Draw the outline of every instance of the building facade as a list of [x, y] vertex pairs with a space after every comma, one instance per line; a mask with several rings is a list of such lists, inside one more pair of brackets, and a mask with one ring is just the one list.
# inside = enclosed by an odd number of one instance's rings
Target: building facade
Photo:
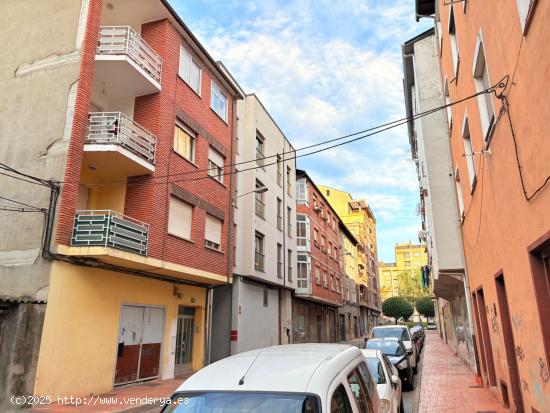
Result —
[[341, 221], [340, 228], [341, 262], [342, 263], [341, 276], [342, 289], [341, 287], [343, 305], [338, 309], [339, 317], [344, 317], [344, 328], [340, 328], [339, 332], [341, 341], [347, 341], [359, 338], [362, 334], [363, 329], [361, 325], [361, 312], [359, 304], [360, 300], [360, 291], [361, 285], [357, 268], [357, 240], [348, 228]]
[[[166, 1], [109, 1], [89, 0], [77, 6], [72, 1], [61, 14], [59, 4], [49, 4], [35, 20], [44, 22], [59, 18], [63, 29], [55, 37], [52, 44], [68, 53], [62, 56], [38, 55], [38, 49], [45, 44], [36, 28], [36, 41], [20, 45], [17, 55], [26, 57], [19, 63], [23, 69], [10, 75], [13, 96], [24, 96], [30, 112], [43, 105], [55, 119], [49, 132], [40, 129], [40, 116], [28, 120], [27, 129], [41, 130], [25, 148], [44, 156], [45, 170], [29, 168], [24, 162], [16, 166], [40, 176], [55, 176], [62, 182], [59, 206], [51, 205], [46, 233], [53, 239], [22, 254], [16, 252], [21, 239], [11, 240], [5, 259], [18, 261], [2, 277], [4, 301], [29, 300], [39, 307], [32, 313], [44, 313], [43, 324], [36, 315], [37, 338], [29, 351], [37, 367], [26, 372], [27, 388], [14, 388], [9, 382], [22, 381], [15, 371], [6, 380], [7, 394], [82, 395], [107, 393], [115, 386], [158, 377], [168, 378], [203, 367], [209, 334], [207, 314], [211, 287], [230, 282], [233, 264], [231, 193], [234, 185], [229, 170], [234, 162], [235, 102], [241, 97], [239, 92]], [[19, 111], [3, 131], [2, 142], [9, 136], [15, 136], [25, 111]], [[11, 16], [27, 16], [25, 6], [11, 2]], [[18, 345], [11, 328], [2, 346]], [[1, 223], [7, 231], [16, 232], [17, 221]], [[28, 223], [37, 240], [43, 227]], [[21, 305], [15, 305], [13, 315], [24, 321], [20, 313]], [[50, 89], [30, 97], [33, 92], [44, 89], [43, 78]], [[57, 94], [65, 96], [52, 105], [50, 97]], [[16, 183], [4, 188], [17, 195]], [[45, 259], [30, 256], [41, 250]], [[17, 36], [2, 43], [17, 43]], [[36, 277], [23, 281], [28, 275], [37, 272]], [[25, 155], [6, 159], [29, 159]]]
[[[237, 169], [242, 171], [237, 174], [235, 218], [236, 241], [232, 298], [231, 354], [273, 345], [290, 343], [292, 328], [291, 294], [297, 284], [297, 253], [295, 183], [296, 179], [295, 154], [293, 147], [255, 94], [249, 94], [237, 104], [238, 127], [236, 152]], [[252, 164], [245, 161], [256, 159]]]
[[440, 1], [423, 2], [425, 8], [417, 10], [418, 15], [434, 15], [437, 39], [434, 49], [440, 60], [440, 81], [443, 86], [444, 96], [452, 106], [449, 112], [449, 138], [458, 209], [474, 317], [475, 339], [482, 380], [505, 405], [518, 412], [543, 412], [550, 406], [550, 324], [548, 320], [550, 305], [550, 263], [548, 256], [550, 241], [550, 192], [548, 185], [550, 146], [546, 137], [547, 121], [550, 117], [550, 104], [541, 86], [547, 82], [550, 68], [548, 38], [549, 34], [550, 2], [529, 0], [509, 0], [500, 2], [496, 8], [493, 2], [470, 2], [452, 3]]
[[359, 336], [365, 336], [378, 322], [381, 306], [380, 293], [380, 286], [378, 270], [378, 262], [376, 228], [376, 220], [372, 211], [365, 200], [354, 200], [351, 195], [347, 192], [325, 186], [320, 186], [321, 190], [342, 221], [355, 237], [357, 241], [355, 254], [357, 275], [356, 280], [358, 296], [358, 300], [360, 307], [360, 321]]
[[296, 289], [292, 305], [293, 343], [314, 342], [338, 342], [345, 335], [346, 321], [343, 315], [338, 312], [338, 308], [342, 305], [342, 294], [341, 269], [340, 220], [334, 209], [330, 205], [314, 182], [304, 170], [297, 170], [296, 177], [296, 214], [297, 270]]
[[[476, 371], [476, 365], [473, 346], [473, 333], [468, 279], [465, 267], [462, 240], [460, 232], [458, 208], [456, 202], [455, 183], [453, 178], [449, 140], [449, 129], [446, 117], [446, 111], [439, 111], [433, 114], [410, 122], [408, 131], [412, 157], [415, 161], [420, 190], [419, 212], [422, 219], [422, 229], [419, 233], [419, 237], [425, 244], [428, 260], [428, 267], [424, 267], [425, 251], [417, 249], [409, 255], [412, 265], [429, 268], [431, 281], [429, 284], [431, 295], [435, 297], [436, 321], [443, 339], [472, 369]], [[411, 117], [432, 108], [445, 105], [444, 90], [439, 80], [439, 58], [433, 52], [438, 42], [433, 28], [402, 44], [405, 102], [407, 116]], [[415, 260], [415, 253], [420, 255]]]
[[386, 263], [382, 261], [379, 263], [381, 292], [382, 298], [384, 300], [391, 297], [410, 295], [410, 289], [416, 289], [420, 290], [423, 287], [422, 282], [422, 270], [428, 263], [428, 258], [426, 245], [422, 244], [414, 244], [410, 241], [406, 243], [397, 243], [394, 247], [395, 262], [391, 263]]

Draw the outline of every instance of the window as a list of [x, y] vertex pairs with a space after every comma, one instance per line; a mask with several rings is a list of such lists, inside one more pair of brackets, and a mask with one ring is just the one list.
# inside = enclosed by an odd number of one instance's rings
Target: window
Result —
[[323, 273], [323, 285], [324, 287], [328, 287], [328, 274], [326, 270], [324, 270]]
[[290, 237], [292, 236], [292, 209], [289, 207], [287, 207], [287, 236]]
[[309, 279], [310, 259], [307, 254], [297, 254], [297, 288], [302, 289], [308, 289]]
[[292, 185], [292, 181], [291, 176], [292, 176], [291, 172], [291, 168], [288, 166], [287, 165], [286, 178], [287, 190], [287, 194], [290, 196], [292, 196], [292, 189], [293, 191]]
[[287, 252], [288, 264], [287, 262], [288, 268], [288, 281], [292, 281], [292, 250], [289, 249]]
[[191, 240], [192, 217], [193, 213], [193, 206], [182, 201], [174, 197], [170, 197], [168, 225], [168, 232], [173, 235], [189, 240]]
[[208, 170], [209, 168], [208, 174], [216, 180], [223, 184], [224, 157], [217, 151], [211, 147], [209, 147], [209, 163]]
[[237, 224], [233, 224], [234, 228], [233, 232], [234, 236], [233, 245], [233, 266], [236, 267], [237, 267]]
[[[473, 74], [476, 90], [478, 92], [485, 90], [491, 87], [486, 61], [486, 59], [483, 42], [481, 41], [481, 32], [478, 36], [474, 59]], [[489, 139], [495, 118], [495, 113], [493, 104], [492, 93], [484, 93], [477, 97], [482, 129], [486, 143]]]
[[313, 236], [315, 245], [318, 246], [318, 244], [319, 232], [317, 228], [314, 228]]
[[319, 266], [316, 266], [316, 270], [315, 274], [316, 280], [316, 282], [319, 286], [321, 283], [321, 271]]
[[192, 59], [191, 55], [187, 52], [183, 46], [180, 46], [180, 58], [178, 75], [198, 94], [200, 95], [201, 69], [199, 65]]
[[326, 239], [324, 235], [322, 235], [321, 238], [321, 248], [322, 248], [325, 253], [326, 251], [325, 252], [326, 245]]
[[222, 222], [221, 220], [206, 213], [205, 228], [205, 246], [212, 249], [219, 251], [221, 250], [221, 242]]
[[533, 10], [534, 10], [534, 6], [537, 0], [516, 0], [517, 7], [520, 19], [521, 26], [524, 33], [526, 32], [529, 25]]
[[334, 276], [332, 273], [330, 276], [330, 287], [331, 291], [335, 291]]
[[458, 76], [459, 65], [460, 61], [459, 52], [458, 42], [456, 32], [456, 28], [455, 23], [453, 6], [451, 4], [450, 8], [449, 23], [448, 28], [450, 40], [451, 47], [451, 51], [453, 62], [455, 73], [454, 72], [455, 78]]
[[414, 252], [413, 255], [415, 257], [419, 257], [420, 255], [420, 253], [418, 252]]
[[212, 82], [211, 95], [211, 107], [218, 116], [227, 123], [227, 97], [223, 93], [216, 83]]
[[306, 180], [302, 178], [302, 179], [297, 180], [296, 184], [296, 200], [297, 204], [304, 204], [308, 205], [309, 203], [308, 201], [307, 184]]
[[462, 221], [464, 217], [464, 205], [463, 196], [460, 177], [459, 169], [457, 168], [456, 167], [455, 174], [455, 184], [456, 188], [457, 196], [459, 211], [459, 221]]
[[277, 198], [277, 229], [281, 231], [282, 231], [283, 220], [282, 213], [282, 208], [283, 208], [281, 199]]
[[[452, 103], [450, 98], [448, 80], [446, 76], [445, 78], [444, 89], [445, 103], [446, 105], [450, 105]], [[446, 108], [447, 114], [447, 118], [450, 132], [452, 129], [452, 108], [453, 107], [449, 106]]]
[[352, 409], [345, 388], [340, 384], [333, 394], [331, 399], [330, 408], [330, 413], [352, 413]]
[[336, 292], [340, 293], [340, 278], [338, 277], [336, 277]]
[[283, 277], [283, 248], [281, 244], [277, 243], [277, 277], [282, 279]]
[[255, 193], [255, 211], [256, 215], [262, 218], [265, 218], [265, 192], [260, 192], [259, 189], [264, 187], [264, 185], [258, 180], [256, 180], [255, 187], [256, 192]]
[[470, 134], [469, 127], [469, 122], [467, 117], [465, 117], [462, 134], [463, 134], [463, 140], [465, 153], [464, 154], [467, 166], [471, 189], [475, 188], [476, 179], [477, 181], [474, 156]]
[[264, 271], [264, 235], [258, 232], [256, 232], [255, 237], [255, 269], [260, 271]]
[[263, 307], [268, 307], [268, 302], [269, 290], [266, 288], [264, 288], [263, 291]]
[[309, 217], [304, 214], [296, 214], [297, 226], [297, 245], [300, 249], [309, 251], [310, 244], [309, 241]]
[[348, 376], [348, 382], [357, 405], [358, 411], [363, 412], [372, 412], [372, 407], [369, 398], [367, 394], [366, 385], [363, 378], [359, 373], [358, 369], [354, 369]]
[[328, 243], [328, 254], [331, 255], [332, 253], [332, 243], [330, 240]]
[[180, 124], [176, 124], [174, 130], [174, 138], [173, 147], [174, 151], [183, 157], [191, 162], [194, 162], [195, 152], [195, 148], [196, 134]]
[[256, 139], [256, 160], [258, 164], [259, 165], [263, 167], [265, 163], [264, 148], [264, 139], [257, 132]]
[[[365, 384], [366, 384], [366, 388], [369, 400], [372, 400], [374, 397], [374, 395], [377, 391], [374, 381], [369, 371], [369, 370], [364, 362], [363, 362], [358, 365], [358, 368], [359, 372], [363, 379]], [[390, 372], [392, 371], [391, 367], [388, 371]], [[385, 354], [384, 357], [386, 357]]]
[[277, 155], [277, 184], [280, 186], [282, 186], [282, 163], [280, 155]]

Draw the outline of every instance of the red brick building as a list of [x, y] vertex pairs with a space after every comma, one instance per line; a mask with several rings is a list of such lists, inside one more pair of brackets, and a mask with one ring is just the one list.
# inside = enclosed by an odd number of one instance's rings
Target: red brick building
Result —
[[297, 232], [297, 288], [293, 303], [293, 342], [335, 342], [339, 340], [337, 316], [337, 310], [343, 303], [342, 297], [341, 270], [340, 220], [337, 215], [308, 174], [302, 170], [296, 171]]
[[159, 377], [166, 378], [203, 367], [209, 331], [205, 331], [210, 287], [230, 281], [232, 266], [232, 221], [231, 193], [234, 189], [232, 175], [227, 175], [235, 158], [235, 101], [242, 97], [222, 68], [206, 51], [166, 1], [91, 0], [88, 6], [78, 84], [56, 230], [47, 306], [37, 366], [35, 393], [46, 395], [78, 395], [109, 392], [113, 386]]

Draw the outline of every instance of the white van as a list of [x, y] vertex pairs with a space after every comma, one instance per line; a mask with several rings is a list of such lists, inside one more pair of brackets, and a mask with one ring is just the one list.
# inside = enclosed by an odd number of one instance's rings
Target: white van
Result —
[[379, 401], [376, 385], [373, 381], [365, 361], [363, 353], [357, 347], [335, 344], [300, 344], [269, 347], [238, 354], [219, 361], [200, 370], [184, 382], [173, 395], [170, 403], [163, 408], [162, 413], [253, 413], [379, 413]]

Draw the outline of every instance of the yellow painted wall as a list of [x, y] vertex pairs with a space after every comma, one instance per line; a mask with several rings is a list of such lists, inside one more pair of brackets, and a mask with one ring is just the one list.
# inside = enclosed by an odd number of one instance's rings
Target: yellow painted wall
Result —
[[123, 214], [124, 212], [126, 189], [126, 185], [110, 185], [104, 186], [91, 187], [89, 191], [88, 203], [87, 208], [94, 210], [104, 210], [109, 209]]
[[73, 265], [54, 261], [52, 269], [49, 292], [35, 383], [35, 394], [53, 396], [77, 396], [106, 393], [112, 389], [115, 368], [121, 304], [141, 304], [165, 307], [165, 325], [161, 359], [161, 377], [170, 378], [173, 374], [173, 357], [171, 345], [171, 336], [175, 336], [175, 331], [178, 304], [196, 308], [195, 329], [193, 356], [193, 369], [197, 370], [204, 365], [204, 322], [206, 289], [198, 287], [178, 285], [183, 297], [179, 299], [173, 295], [174, 284], [137, 276]]

